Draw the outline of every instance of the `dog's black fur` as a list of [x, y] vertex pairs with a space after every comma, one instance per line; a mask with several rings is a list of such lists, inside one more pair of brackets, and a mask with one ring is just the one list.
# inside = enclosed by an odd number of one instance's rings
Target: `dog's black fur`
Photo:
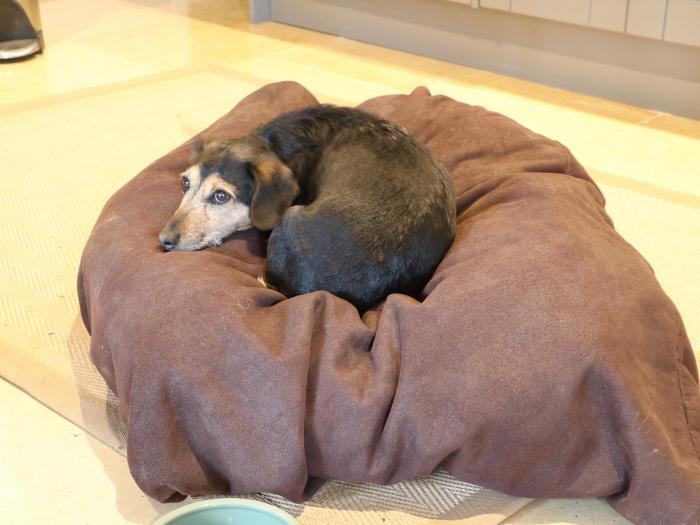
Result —
[[[363, 311], [378, 303], [393, 291], [418, 296], [453, 241], [456, 227], [455, 202], [451, 180], [446, 170], [419, 141], [400, 126], [358, 109], [319, 105], [284, 114], [262, 126], [245, 138], [222, 144], [203, 157], [202, 172], [214, 169], [244, 191], [237, 198], [250, 203], [251, 224], [263, 230], [272, 229], [268, 244], [267, 261], [264, 278], [268, 285], [290, 297], [322, 289], [346, 299]], [[241, 144], [246, 145], [248, 158], [240, 159]], [[245, 172], [251, 177], [252, 184], [245, 182]]]

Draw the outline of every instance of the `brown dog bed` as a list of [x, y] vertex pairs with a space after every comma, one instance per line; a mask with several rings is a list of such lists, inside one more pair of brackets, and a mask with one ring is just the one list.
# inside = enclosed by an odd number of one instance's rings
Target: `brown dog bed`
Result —
[[[164, 502], [190, 495], [268, 491], [299, 501], [314, 478], [387, 484], [428, 474], [441, 465], [459, 479], [529, 498], [603, 496], [628, 518], [642, 524], [688, 524], [700, 521], [700, 397], [696, 364], [679, 315], [642, 257], [614, 231], [598, 188], [564, 146], [529, 131], [506, 117], [418, 89], [411, 94], [375, 98], [360, 106], [408, 127], [446, 166], [454, 179], [459, 222], [456, 240], [424, 291], [422, 302], [396, 293], [361, 318], [350, 304], [323, 291], [287, 300], [256, 282], [264, 261], [265, 238], [253, 230], [234, 235], [219, 248], [202, 251], [163, 253], [156, 236], [180, 200], [179, 174], [192, 162], [189, 142], [151, 165], [109, 199], [84, 250], [78, 282], [83, 320], [91, 333], [91, 357], [118, 398], [128, 429], [128, 457], [133, 476], [146, 493]], [[314, 96], [297, 83], [277, 83], [254, 92], [202, 134], [205, 139], [238, 137], [279, 113], [316, 103]]]

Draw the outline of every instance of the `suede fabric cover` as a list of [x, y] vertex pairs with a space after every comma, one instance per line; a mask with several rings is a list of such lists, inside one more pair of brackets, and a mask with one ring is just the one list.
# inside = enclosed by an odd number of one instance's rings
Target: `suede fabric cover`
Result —
[[[532, 497], [606, 497], [623, 514], [639, 524], [688, 524], [700, 521], [700, 399], [696, 363], [679, 315], [643, 258], [615, 232], [599, 189], [565, 147], [526, 129], [506, 117], [417, 88], [412, 94], [379, 97], [360, 106], [407, 127], [446, 165], [454, 180], [459, 222], [456, 240], [424, 291], [422, 302], [396, 293], [361, 318], [350, 304], [323, 291], [288, 299], [256, 282], [265, 258], [265, 236], [253, 230], [235, 234], [222, 247], [195, 252], [162, 252], [156, 236], [181, 199], [178, 176], [192, 161], [189, 142], [149, 166], [108, 200], [83, 253], [78, 283], [83, 319], [91, 334], [91, 358], [117, 396], [128, 428], [128, 461], [135, 480], [146, 493], [163, 502], [201, 494], [275, 492], [293, 500], [303, 499], [309, 479], [333, 479], [384, 484], [426, 475], [441, 465], [459, 479], [516, 495]], [[317, 102], [301, 85], [288, 82], [269, 85], [251, 94], [201, 135], [206, 139], [239, 137], [277, 114]]]

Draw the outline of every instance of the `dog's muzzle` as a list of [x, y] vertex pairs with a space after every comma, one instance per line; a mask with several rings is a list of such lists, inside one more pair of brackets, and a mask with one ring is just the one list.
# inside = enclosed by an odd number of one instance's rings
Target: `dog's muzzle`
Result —
[[164, 249], [169, 251], [174, 249], [177, 245], [180, 239], [180, 233], [168, 232], [164, 230], [159, 235], [159, 240]]

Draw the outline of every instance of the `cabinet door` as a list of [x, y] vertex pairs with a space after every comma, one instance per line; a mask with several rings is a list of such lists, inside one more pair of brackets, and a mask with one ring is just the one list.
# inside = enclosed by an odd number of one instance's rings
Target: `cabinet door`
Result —
[[588, 25], [588, 17], [590, 0], [511, 0], [511, 11], [517, 13], [558, 21], [581, 25]]
[[665, 18], [667, 4], [667, 0], [629, 0], [629, 7], [626, 33], [634, 35], [658, 39], [663, 37], [664, 22]]
[[482, 7], [501, 10], [508, 11], [510, 10], [510, 0], [480, 0], [480, 6]]
[[624, 32], [627, 13], [627, 0], [591, 0], [590, 22], [589, 23], [591, 27], [620, 32]]
[[700, 46], [700, 0], [669, 0], [664, 39], [671, 42], [697, 46]]

